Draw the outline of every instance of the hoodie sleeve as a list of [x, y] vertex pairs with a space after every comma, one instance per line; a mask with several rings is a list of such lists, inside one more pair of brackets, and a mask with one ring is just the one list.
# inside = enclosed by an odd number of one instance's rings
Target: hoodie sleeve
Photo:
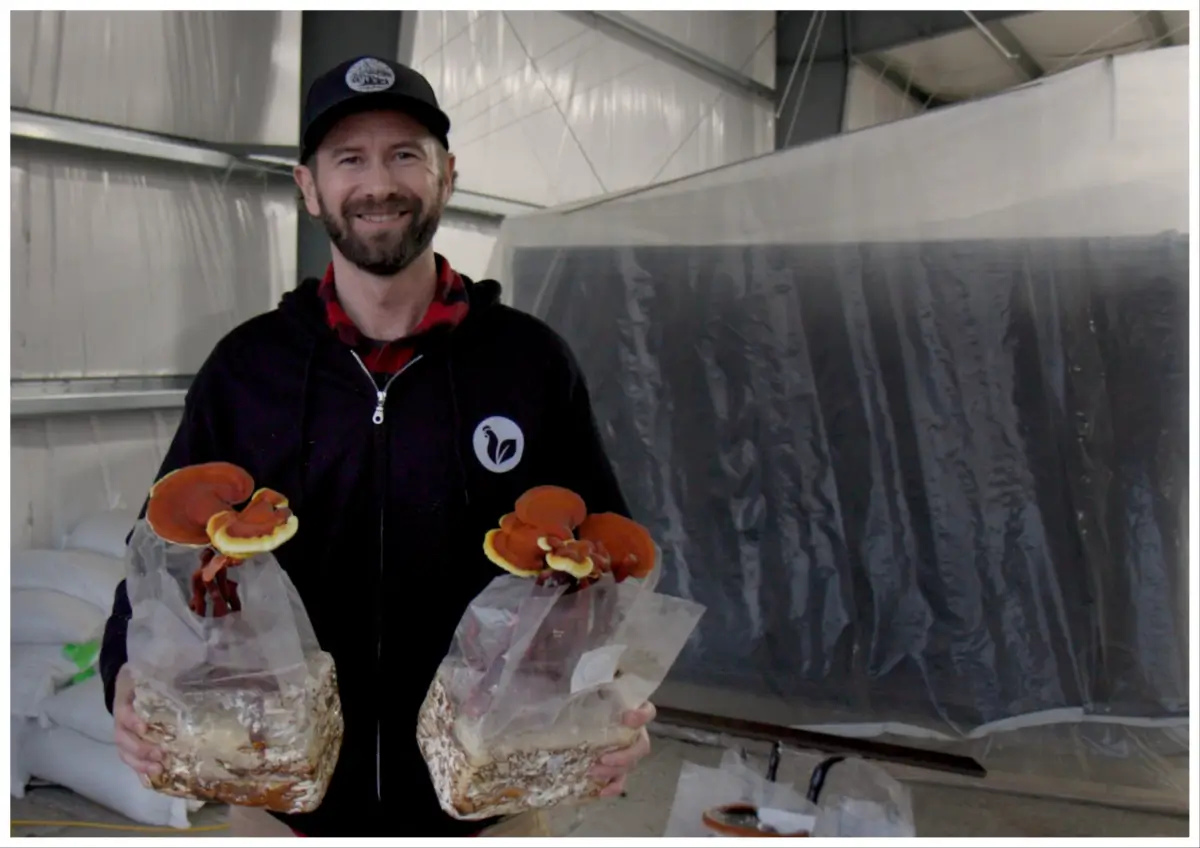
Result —
[[[180, 423], [155, 480], [174, 470], [192, 464], [215, 460], [218, 455], [212, 422], [214, 418], [205, 387], [208, 369], [207, 365], [197, 376], [187, 394]], [[131, 605], [124, 579], [116, 587], [111, 613], [105, 625], [98, 665], [103, 684], [105, 704], [109, 712], [113, 712], [116, 679], [120, 670], [127, 660], [126, 636], [131, 615]], [[139, 519], [145, 516], [147, 499], [140, 510]], [[126, 538], [127, 545], [132, 534], [132, 528]]]

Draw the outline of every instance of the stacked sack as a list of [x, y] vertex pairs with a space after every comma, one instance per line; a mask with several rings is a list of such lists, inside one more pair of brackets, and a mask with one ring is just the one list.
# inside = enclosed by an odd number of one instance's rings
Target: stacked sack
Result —
[[151, 791], [119, 758], [114, 741], [114, 723], [104, 704], [103, 687], [97, 668], [101, 638], [116, 586], [124, 576], [125, 539], [136, 518], [132, 514], [111, 512], [85, 518], [68, 533], [60, 550], [13, 550], [11, 564], [11, 790], [14, 797], [22, 798], [31, 779], [60, 785], [142, 824], [189, 828], [188, 813], [199, 805]]

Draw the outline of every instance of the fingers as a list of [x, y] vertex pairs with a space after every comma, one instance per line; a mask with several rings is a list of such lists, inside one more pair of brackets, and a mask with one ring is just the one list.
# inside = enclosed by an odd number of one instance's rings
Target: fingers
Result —
[[130, 742], [126, 736], [122, 735], [117, 737], [118, 756], [126, 765], [141, 775], [159, 775], [162, 770], [162, 766], [158, 760], [160, 756], [154, 749], [150, 748], [143, 743]]
[[620, 796], [625, 790], [626, 777], [622, 776], [612, 781], [599, 793], [599, 797], [603, 798]]
[[639, 761], [650, 753], [651, 745], [646, 726], [656, 718], [656, 709], [652, 703], [647, 702], [638, 708], [627, 712], [622, 717], [622, 723], [628, 727], [639, 729], [635, 743], [626, 748], [603, 755], [590, 770], [589, 774], [596, 779], [607, 782], [599, 797], [613, 797], [621, 795], [625, 790], [626, 777]]
[[129, 706], [121, 703], [115, 711], [115, 729], [114, 738], [120, 758], [131, 768], [140, 773], [157, 775], [161, 770], [162, 752], [155, 746], [143, 740], [142, 736], [146, 731], [146, 725]]
[[626, 712], [622, 718], [622, 722], [627, 726], [635, 728], [639, 728], [644, 727], [653, 721], [656, 716], [656, 708], [653, 703], [647, 702], [636, 709]]
[[591, 775], [599, 779], [614, 780], [622, 778], [642, 759], [650, 753], [651, 747], [648, 733], [642, 727], [634, 744], [626, 748], [603, 755], [590, 771]]
[[118, 731], [123, 730], [136, 737], [143, 737], [148, 729], [145, 723], [138, 715], [132, 705], [132, 695], [124, 701], [118, 701], [113, 711], [116, 726]]
[[643, 727], [639, 732], [636, 741], [629, 747], [606, 754], [600, 758], [600, 765], [606, 767], [627, 770], [650, 752], [650, 744], [649, 735]]

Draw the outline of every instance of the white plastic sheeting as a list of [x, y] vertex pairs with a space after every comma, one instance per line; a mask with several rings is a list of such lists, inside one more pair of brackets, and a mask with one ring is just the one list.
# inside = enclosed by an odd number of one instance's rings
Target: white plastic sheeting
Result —
[[446, 212], [443, 217], [434, 239], [434, 249], [446, 258], [455, 269], [473, 279], [478, 280], [485, 278], [499, 227], [494, 221], [477, 219], [469, 215]]
[[[295, 282], [297, 209], [293, 188], [285, 181], [217, 174], [174, 164], [14, 140], [11, 167], [12, 377], [20, 380], [194, 373], [215, 342], [237, 323], [272, 306]], [[300, 12], [41, 11], [12, 13], [11, 99], [13, 107], [221, 144], [295, 145], [299, 126]], [[57, 416], [12, 420], [12, 547], [49, 547], [80, 516], [107, 509], [138, 509], [179, 419], [176, 411]]]
[[222, 179], [222, 175], [163, 162], [102, 157], [96, 153], [13, 144], [11, 173], [12, 373], [13, 378], [97, 377], [194, 373], [217, 340], [238, 323], [275, 305], [283, 291], [295, 285], [297, 204], [287, 182], [242, 177]]
[[906, 240], [918, 237], [943, 238], [1109, 235], [1146, 235], [1188, 229], [1187, 122], [1187, 48], [1169, 48], [1098, 62], [1001, 95], [815, 143], [647, 189], [544, 211], [505, 222], [493, 269], [503, 280], [514, 247], [553, 245], [648, 245], [770, 243], [808, 243]]
[[[774, 148], [774, 117], [770, 107], [744, 94], [731, 92], [664, 60], [615, 39], [566, 14], [549, 11], [419, 11], [411, 56], [400, 56], [428, 77], [452, 122], [451, 143], [457, 159], [462, 189], [543, 207], [646, 184], [756, 156]], [[774, 85], [774, 11], [625, 12], [631, 18], [768, 86]], [[476, 279], [485, 275], [495, 240], [495, 226], [446, 215], [434, 245], [452, 264]], [[502, 297], [512, 296], [506, 284]]]
[[137, 513], [154, 479], [179, 422], [178, 410], [47, 417], [43, 419], [13, 419], [11, 427], [11, 548], [18, 549], [56, 547], [65, 534], [83, 517], [108, 510]]
[[220, 143], [275, 145], [296, 145], [299, 131], [301, 11], [15, 11], [11, 13], [11, 106], [139, 130]]
[[[457, 155], [461, 186], [470, 191], [547, 206], [681, 176], [761, 154], [774, 148], [774, 116], [770, 106], [721, 87], [675, 65], [615, 39], [563, 13], [540, 11], [423, 11], [419, 14], [411, 64], [428, 77], [452, 122], [451, 144]], [[651, 24], [745, 73], [766, 77], [774, 65], [773, 11], [724, 13], [647, 13]]]
[[770, 702], [775, 715], [856, 735], [900, 734], [973, 752], [994, 769], [1076, 779], [1187, 792], [1187, 492], [1188, 56], [1184, 47], [1097, 62], [1014, 92], [783, 152], [647, 190], [506, 221], [494, 257], [495, 275], [514, 284], [514, 305], [544, 318], [570, 341], [590, 382], [601, 430], [635, 510], [661, 541], [670, 587], [711, 608], [674, 675], [692, 699], [741, 697], [739, 709]]

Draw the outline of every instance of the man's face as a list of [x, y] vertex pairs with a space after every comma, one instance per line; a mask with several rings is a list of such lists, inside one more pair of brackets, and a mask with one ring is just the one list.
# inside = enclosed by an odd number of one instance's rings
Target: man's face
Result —
[[361, 112], [341, 120], [325, 137], [308, 167], [298, 166], [295, 174], [309, 213], [321, 219], [336, 249], [350, 262], [376, 276], [392, 276], [407, 267], [430, 246], [450, 193], [454, 161], [421, 124], [397, 111]]

